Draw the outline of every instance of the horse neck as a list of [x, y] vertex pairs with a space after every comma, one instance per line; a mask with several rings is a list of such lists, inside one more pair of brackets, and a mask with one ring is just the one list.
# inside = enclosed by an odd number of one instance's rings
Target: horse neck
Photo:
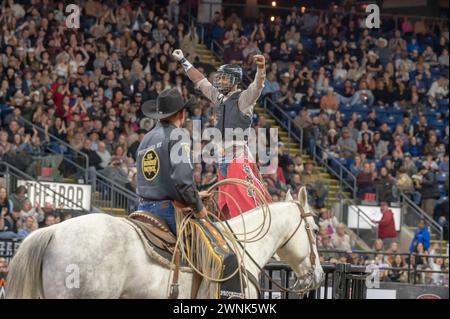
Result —
[[[250, 260], [249, 254], [261, 268], [273, 257], [276, 252], [288, 239], [292, 234], [298, 224], [299, 218], [299, 214], [298, 209], [294, 203], [288, 202], [269, 204], [270, 214], [265, 221], [263, 229], [258, 236], [259, 240], [245, 244], [245, 249], [249, 255], [246, 255], [245, 266], [249, 268], [254, 268], [254, 262]], [[260, 208], [251, 212], [245, 213], [241, 216], [236, 217], [229, 221], [229, 224], [235, 233], [243, 233], [244, 229], [242, 219], [243, 217], [247, 231], [255, 229], [264, 222], [263, 212]], [[255, 236], [256, 232], [246, 237]], [[239, 236], [239, 239], [244, 239], [244, 236]], [[260, 237], [265, 234], [263, 238]]]

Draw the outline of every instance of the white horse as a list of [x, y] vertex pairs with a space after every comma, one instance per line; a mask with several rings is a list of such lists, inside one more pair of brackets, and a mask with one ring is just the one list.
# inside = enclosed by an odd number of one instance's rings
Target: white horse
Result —
[[[171, 271], [162, 266], [147, 255], [142, 242], [135, 230], [121, 219], [104, 214], [90, 214], [68, 220], [60, 224], [37, 230], [25, 239], [11, 263], [6, 288], [7, 298], [168, 298], [167, 294]], [[275, 253], [288, 263], [299, 279], [309, 275], [308, 282], [309, 288], [316, 288], [320, 286], [323, 275], [315, 242], [310, 246], [306, 226], [307, 222], [315, 231], [317, 227], [312, 216], [305, 217], [301, 224], [301, 210], [288, 194], [288, 201], [270, 205], [271, 222], [265, 225], [266, 235], [258, 241], [244, 245], [248, 253], [244, 259], [245, 269], [258, 279], [262, 268]], [[263, 222], [263, 214], [261, 209], [256, 209], [228, 221], [230, 226], [237, 233], [243, 233], [243, 217], [247, 230], [254, 229]], [[179, 298], [190, 298], [192, 279], [192, 272], [179, 272]], [[303, 187], [299, 193], [299, 200], [305, 212], [310, 211], [307, 201], [306, 191]], [[252, 283], [246, 287], [246, 297], [257, 298], [258, 290]], [[207, 294], [207, 284], [203, 280], [196, 298], [204, 298]], [[252, 256], [257, 266], [248, 256]], [[315, 265], [310, 264], [313, 259]]]

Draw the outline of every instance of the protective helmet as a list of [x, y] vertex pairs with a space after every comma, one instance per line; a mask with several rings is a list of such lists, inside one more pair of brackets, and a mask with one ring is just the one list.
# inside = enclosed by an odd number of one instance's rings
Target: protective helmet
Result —
[[213, 84], [219, 91], [221, 93], [225, 95], [229, 93], [235, 85], [239, 84], [242, 80], [243, 72], [241, 66], [234, 64], [226, 64], [219, 67], [216, 74], [214, 79]]

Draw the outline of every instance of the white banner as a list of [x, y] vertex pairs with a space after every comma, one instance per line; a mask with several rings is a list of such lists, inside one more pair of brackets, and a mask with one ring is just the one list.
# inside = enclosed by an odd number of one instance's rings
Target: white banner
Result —
[[[361, 229], [372, 229], [370, 228], [376, 225], [366, 219], [368, 218], [364, 216], [364, 214], [371, 219], [378, 221], [382, 218], [382, 214], [379, 206], [356, 206], [365, 213], [363, 214], [361, 212], [359, 218], [359, 225], [358, 222], [358, 211], [355, 206], [348, 206], [348, 227], [354, 229], [358, 228]], [[396, 208], [390, 207], [390, 210], [393, 212], [396, 231], [400, 231], [401, 213], [401, 208]]]
[[91, 185], [89, 185], [48, 182], [40, 182], [40, 184], [34, 181], [20, 180], [18, 182], [18, 186], [23, 185], [27, 187], [28, 191], [27, 197], [28, 197], [34, 206], [37, 201], [42, 207], [46, 201], [50, 200], [56, 208], [60, 207], [63, 203], [63, 209], [78, 210], [85, 210], [90, 211], [91, 207]]

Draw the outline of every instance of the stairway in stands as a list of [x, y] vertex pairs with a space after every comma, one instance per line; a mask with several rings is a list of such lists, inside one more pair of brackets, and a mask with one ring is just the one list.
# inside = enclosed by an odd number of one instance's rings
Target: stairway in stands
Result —
[[[277, 121], [268, 114], [265, 111], [262, 107], [257, 105], [255, 108], [255, 112], [259, 115], [265, 115], [269, 124], [274, 128], [278, 128], [279, 140], [284, 143], [285, 147], [289, 152], [289, 153], [293, 159], [297, 154], [301, 154], [304, 162], [312, 160], [311, 159], [310, 155], [305, 152], [301, 152], [300, 147], [298, 142], [288, 136], [288, 132], [278, 125]], [[314, 172], [318, 174], [321, 178], [321, 180], [329, 185], [329, 195], [327, 199], [326, 206], [329, 207], [334, 203], [338, 201], [339, 185], [339, 181], [328, 173], [327, 174], [326, 168], [314, 162]], [[195, 49], [196, 54], [199, 56], [201, 62], [211, 64], [217, 67], [221, 65], [222, 61], [218, 60], [210, 50], [203, 44], [198, 44]], [[345, 192], [346, 195], [350, 196], [351, 193]]]

